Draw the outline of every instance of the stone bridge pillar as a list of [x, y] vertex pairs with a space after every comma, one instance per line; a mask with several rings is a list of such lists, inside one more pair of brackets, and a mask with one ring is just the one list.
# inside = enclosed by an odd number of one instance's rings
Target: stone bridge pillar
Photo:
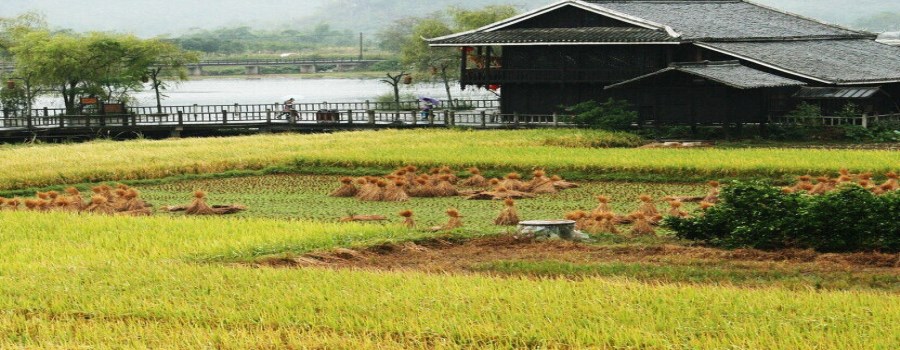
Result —
[[260, 74], [260, 70], [259, 66], [246, 66], [246, 74], [249, 75], [258, 75]]
[[308, 64], [310, 65], [300, 65], [300, 69], [301, 73], [305, 74], [309, 74], [316, 73], [317, 69], [316, 65], [312, 64]]
[[202, 76], [203, 73], [202, 66], [189, 66], [188, 69], [189, 75], [194, 76]]

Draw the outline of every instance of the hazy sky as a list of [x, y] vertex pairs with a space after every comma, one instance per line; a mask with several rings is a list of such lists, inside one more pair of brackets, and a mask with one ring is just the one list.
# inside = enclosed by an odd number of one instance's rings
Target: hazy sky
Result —
[[[45, 14], [52, 26], [60, 28], [71, 28], [81, 32], [93, 30], [127, 32], [143, 36], [153, 36], [163, 34], [178, 34], [195, 27], [211, 29], [225, 26], [248, 25], [259, 28], [273, 29], [285, 23], [297, 22], [301, 24], [312, 24], [307, 19], [315, 15], [320, 5], [333, 0], [302, 0], [298, 1], [270, 0], [241, 1], [237, 0], [20, 0], [0, 0], [0, 17], [11, 17], [26, 11], [35, 10]], [[756, 0], [757, 2], [833, 22], [851, 23], [858, 18], [884, 11], [900, 12], [900, 0]], [[526, 2], [538, 4], [555, 2], [557, 0], [535, 0]], [[398, 18], [411, 14], [398, 13]], [[348, 3], [357, 0], [341, 0]], [[424, 1], [420, 0], [396, 0], [401, 1]], [[352, 24], [343, 26], [352, 29]]]

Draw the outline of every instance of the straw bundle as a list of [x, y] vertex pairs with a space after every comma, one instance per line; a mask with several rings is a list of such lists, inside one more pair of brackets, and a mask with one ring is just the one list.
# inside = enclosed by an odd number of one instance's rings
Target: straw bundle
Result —
[[714, 207], [715, 205], [714, 203], [706, 202], [701, 202], [700, 205], [700, 209], [704, 211], [708, 210], [710, 208]]
[[404, 180], [400, 180], [398, 179], [388, 186], [384, 192], [383, 201], [390, 202], [399, 202], [408, 201], [409, 197], [405, 190], [406, 184]]
[[594, 209], [593, 213], [597, 214], [600, 213], [612, 213], [611, 206], [610, 208], [609, 204], [611, 200], [609, 197], [600, 195], [596, 197], [599, 203], [597, 207]]
[[450, 208], [446, 212], [449, 218], [448, 223], [443, 226], [439, 227], [439, 230], [451, 230], [462, 227], [463, 225], [461, 218], [462, 217], [457, 209]]
[[887, 192], [891, 191], [900, 190], [900, 176], [894, 172], [890, 172], [886, 175], [888, 179], [885, 183], [880, 186], [883, 191]]
[[709, 181], [708, 184], [711, 188], [709, 192], [703, 201], [711, 203], [717, 203], [720, 192], [720, 183], [717, 181]]
[[565, 220], [569, 220], [577, 222], [575, 228], [578, 230], [583, 230], [587, 224], [588, 213], [579, 209], [578, 211], [570, 212], [565, 215]]
[[630, 232], [633, 236], [655, 236], [656, 232], [648, 220], [647, 216], [641, 213], [636, 213], [633, 215], [634, 223]]
[[103, 194], [97, 194], [92, 197], [90, 204], [84, 209], [88, 212], [99, 214], [113, 214], [117, 211]]
[[380, 189], [378, 185], [378, 180], [368, 177], [357, 181], [362, 185], [359, 189], [355, 197], [360, 200], [367, 201], [379, 201], [382, 194]]
[[564, 189], [569, 189], [578, 188], [579, 186], [580, 185], [563, 180], [562, 177], [558, 176], [559, 175], [555, 175], [551, 177], [551, 179], [552, 180], [555, 187], [561, 190]]
[[0, 203], [0, 210], [12, 211], [16, 211], [19, 210], [20, 202], [21, 201], [17, 198], [12, 198], [14, 199], [6, 199], [4, 203]]
[[125, 193], [123, 196], [125, 203], [118, 209], [125, 212], [138, 212], [148, 208], [149, 207], [146, 202], [145, 202], [139, 198], [139, 193], [136, 189], [130, 188], [125, 191]]
[[615, 215], [609, 212], [600, 214], [600, 219], [598, 225], [598, 233], [619, 234], [620, 233], [615, 224]]
[[553, 194], [558, 192], [558, 190], [551, 179], [546, 177], [546, 173], [541, 170], [536, 170], [533, 174], [533, 178], [527, 186], [531, 193], [540, 194]]
[[198, 190], [194, 192], [194, 198], [192, 202], [186, 207], [185, 213], [189, 215], [215, 215], [216, 211], [205, 202], [206, 195], [204, 191]]
[[365, 222], [380, 221], [384, 221], [388, 219], [384, 216], [378, 215], [352, 215], [339, 219], [340, 222]]
[[415, 185], [410, 188], [407, 194], [412, 197], [423, 198], [435, 197], [434, 188], [428, 179], [419, 177], [415, 181]]
[[798, 181], [796, 185], [792, 187], [793, 192], [808, 191], [807, 187], [811, 187], [812, 185], [812, 177], [809, 175], [799, 176]]
[[826, 193], [834, 188], [832, 184], [832, 180], [827, 177], [823, 176], [817, 178], [817, 183], [809, 192], [810, 194], [817, 195]]
[[507, 174], [500, 184], [504, 187], [510, 190], [518, 191], [524, 188], [525, 184], [521, 180], [521, 176], [517, 173], [511, 173]]
[[82, 195], [79, 190], [73, 187], [70, 187], [65, 190], [70, 200], [72, 209], [81, 210], [85, 208], [85, 204], [84, 199]]
[[447, 174], [444, 174], [439, 177], [439, 182], [432, 192], [438, 197], [450, 197], [458, 195], [458, 191], [452, 183], [451, 180], [452, 180], [451, 176]]
[[415, 221], [413, 217], [414, 213], [410, 210], [405, 210], [401, 212], [400, 211], [399, 215], [404, 218], [403, 225], [404, 226], [411, 229], [415, 229], [416, 225]]
[[353, 179], [349, 177], [344, 177], [340, 179], [341, 186], [330, 194], [331, 197], [346, 198], [355, 197], [359, 190], [353, 183]]
[[671, 216], [681, 218], [685, 218], [689, 217], [689, 214], [681, 209], [683, 205], [683, 203], [679, 201], [675, 200], [669, 202], [670, 208], [668, 215]]
[[453, 172], [451, 168], [447, 166], [442, 166], [439, 170], [438, 174], [441, 175], [446, 175], [448, 176], [448, 180], [451, 184], [455, 184], [454, 185], [458, 183], [459, 179]]
[[659, 212], [652, 198], [648, 195], [641, 195], [639, 198], [641, 202], [641, 205], [638, 211], [643, 214], [646, 218], [650, 218], [659, 215]]
[[504, 207], [498, 217], [494, 220], [495, 225], [504, 226], [512, 226], [517, 225], [520, 221], [515, 203], [513, 199], [508, 198], [504, 200]]
[[488, 186], [488, 182], [484, 176], [483, 176], [478, 168], [473, 167], [468, 170], [471, 176], [462, 182], [461, 186], [472, 187], [484, 187]]

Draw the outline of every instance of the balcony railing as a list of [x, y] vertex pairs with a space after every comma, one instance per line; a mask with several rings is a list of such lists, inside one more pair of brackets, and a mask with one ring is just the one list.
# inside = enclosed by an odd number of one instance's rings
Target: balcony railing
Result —
[[606, 83], [619, 82], [657, 71], [659, 69], [627, 69], [609, 70], [587, 69], [515, 69], [493, 68], [489, 69], [468, 69], [462, 79], [463, 83], [470, 85], [482, 85], [512, 83], [535, 82], [568, 83]]

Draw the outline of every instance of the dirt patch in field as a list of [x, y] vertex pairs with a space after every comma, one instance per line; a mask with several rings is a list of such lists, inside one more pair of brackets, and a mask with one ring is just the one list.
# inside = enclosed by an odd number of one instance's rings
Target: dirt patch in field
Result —
[[578, 264], [593, 264], [613, 262], [670, 265], [711, 266], [726, 265], [737, 268], [774, 269], [787, 269], [814, 272], [818, 271], [827, 272], [843, 271], [852, 272], [871, 271], [900, 273], [900, 255], [876, 253], [822, 254], [809, 250], [789, 250], [770, 252], [748, 249], [731, 250], [675, 245], [636, 246], [623, 245], [611, 246], [585, 244], [562, 241], [538, 241], [510, 236], [500, 236], [467, 240], [459, 240], [448, 238], [398, 244], [386, 244], [360, 249], [339, 249], [331, 251], [311, 253], [296, 257], [275, 257], [261, 260], [251, 264], [256, 267], [275, 267], [282, 268], [305, 267], [348, 268], [385, 270], [411, 270], [433, 272], [471, 272], [481, 264], [502, 261], [554, 261]]

